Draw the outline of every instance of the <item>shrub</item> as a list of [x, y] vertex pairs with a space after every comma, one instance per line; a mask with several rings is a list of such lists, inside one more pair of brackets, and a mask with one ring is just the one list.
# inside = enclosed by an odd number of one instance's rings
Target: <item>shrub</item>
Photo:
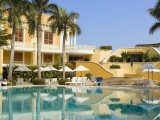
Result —
[[155, 56], [151, 58], [152, 63], [153, 62], [160, 61], [160, 56]]
[[91, 78], [93, 75], [91, 73], [88, 73], [84, 75], [88, 78], [87, 79], [91, 80]]
[[130, 53], [125, 51], [124, 50], [121, 54], [122, 61], [125, 62], [130, 62], [131, 57], [130, 59]]
[[70, 82], [69, 81], [68, 79], [64, 79], [63, 81], [63, 79], [59, 79], [58, 82], [59, 85], [65, 85], [66, 82]]
[[110, 55], [109, 62], [122, 62], [123, 61], [121, 57], [118, 57], [115, 55], [111, 56]]
[[101, 46], [100, 49], [105, 50], [112, 50], [112, 46]]
[[45, 79], [35, 79], [31, 82], [35, 85], [45, 85], [46, 84], [44, 80]]
[[12, 82], [11, 80], [12, 86], [16, 86], [17, 82], [16, 80], [12, 80]]
[[112, 65], [111, 64], [110, 69], [120, 69], [120, 65]]

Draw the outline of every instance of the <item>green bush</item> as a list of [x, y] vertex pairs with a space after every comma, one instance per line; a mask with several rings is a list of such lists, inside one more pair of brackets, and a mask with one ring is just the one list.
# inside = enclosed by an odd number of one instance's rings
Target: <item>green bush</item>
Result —
[[35, 85], [45, 85], [46, 84], [44, 80], [45, 79], [35, 79], [31, 82]]
[[12, 80], [12, 82], [11, 80], [12, 86], [16, 86], [17, 82], [16, 80]]
[[69, 81], [68, 79], [64, 79], [63, 81], [63, 79], [59, 79], [58, 82], [59, 85], [65, 85], [66, 82], [70, 82]]
[[110, 62], [123, 62], [122, 58], [120, 57], [115, 56], [117, 55], [112, 55], [114, 56], [110, 56], [109, 61]]
[[99, 47], [100, 49], [105, 50], [112, 50], [112, 46], [103, 46]]
[[112, 65], [111, 64], [110, 69], [120, 69], [120, 65]]
[[160, 56], [155, 56], [151, 58], [151, 61], [154, 62], [160, 61]]
[[91, 73], [88, 73], [84, 75], [88, 78], [87, 79], [91, 80], [91, 78], [93, 75]]

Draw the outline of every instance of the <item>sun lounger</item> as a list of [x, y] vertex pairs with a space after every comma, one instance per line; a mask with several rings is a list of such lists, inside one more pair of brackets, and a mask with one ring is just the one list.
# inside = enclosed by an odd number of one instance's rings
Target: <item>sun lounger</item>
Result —
[[51, 84], [57, 84], [58, 82], [57, 83], [57, 78], [52, 78], [51, 80]]
[[154, 120], [160, 120], [160, 113], [153, 119]]
[[76, 84], [77, 78], [78, 77], [73, 77], [71, 80], [71, 82], [66, 82], [65, 85], [70, 84], [71, 85], [72, 84]]

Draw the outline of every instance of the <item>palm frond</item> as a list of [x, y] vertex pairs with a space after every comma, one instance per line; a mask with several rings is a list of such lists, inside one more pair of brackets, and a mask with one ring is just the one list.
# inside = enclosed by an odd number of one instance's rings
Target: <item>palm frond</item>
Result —
[[150, 29], [149, 33], [152, 34], [158, 29], [160, 28], [160, 22], [158, 22], [154, 24]]

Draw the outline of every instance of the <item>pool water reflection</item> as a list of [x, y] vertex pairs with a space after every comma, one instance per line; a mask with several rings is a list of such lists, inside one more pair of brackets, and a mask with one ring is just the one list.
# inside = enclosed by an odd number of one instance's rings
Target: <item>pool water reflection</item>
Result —
[[27, 87], [23, 88], [10, 88], [5, 90], [1, 89], [0, 92], [0, 120], [153, 120], [160, 112], [160, 102], [157, 104], [152, 104], [145, 102], [148, 101], [160, 100], [160, 89], [155, 89], [151, 90], [147, 89], [146, 90], [136, 89], [114, 89], [90, 87], [66, 87], [68, 88], [60, 87]]

